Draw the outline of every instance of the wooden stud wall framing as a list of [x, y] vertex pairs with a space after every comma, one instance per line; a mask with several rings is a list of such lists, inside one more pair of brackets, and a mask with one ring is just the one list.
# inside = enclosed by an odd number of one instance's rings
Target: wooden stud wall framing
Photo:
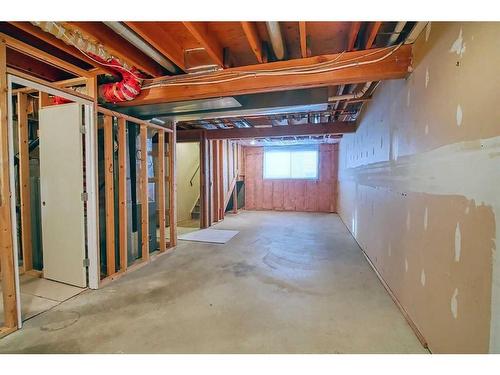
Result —
[[119, 236], [120, 258], [120, 272], [126, 272], [128, 264], [127, 259], [127, 184], [126, 186], [127, 178], [127, 171], [126, 167], [127, 163], [126, 157], [127, 153], [126, 151], [127, 145], [126, 134], [126, 120], [122, 118], [118, 118], [118, 164], [119, 168], [118, 173], [119, 217]]
[[[175, 185], [175, 179], [173, 175], [175, 171], [175, 160], [169, 157], [169, 176], [166, 176], [165, 159], [165, 132], [169, 141], [169, 155], [175, 155], [175, 142], [174, 130], [165, 128], [129, 116], [98, 107], [98, 112], [104, 115], [104, 140], [105, 180], [106, 242], [106, 255], [111, 264], [106, 262], [107, 276], [101, 281], [101, 285], [118, 278], [126, 271], [136, 269], [141, 265], [156, 259], [156, 255], [149, 253], [149, 235], [148, 162], [148, 153], [147, 149], [148, 129], [154, 129], [158, 134], [158, 162], [156, 179], [158, 192], [157, 196], [159, 208], [160, 246], [158, 255], [176, 245], [176, 224], [170, 226], [171, 241], [166, 243], [166, 191], [168, 187], [170, 200], [169, 215], [175, 214], [175, 193], [171, 192]], [[138, 172], [139, 196], [138, 200], [141, 206], [141, 241], [143, 245], [140, 259], [134, 264], [128, 266], [127, 251], [128, 219], [127, 204], [127, 122], [140, 126], [140, 151], [137, 156], [140, 162], [140, 168]], [[118, 168], [118, 225], [119, 269], [116, 268], [115, 255], [116, 248], [115, 237], [115, 226], [114, 183], [113, 174], [114, 168]], [[113, 118], [117, 118], [118, 161], [117, 166], [113, 166], [113, 159], [114, 139], [112, 130]]]
[[145, 125], [141, 125], [140, 130], [140, 193], [141, 215], [141, 244], [142, 242], [141, 251], [142, 259], [146, 261], [149, 257], [149, 225], [148, 192], [148, 175], [147, 162], [148, 158], [147, 143], [147, 128]]
[[17, 100], [18, 126], [19, 131], [18, 136], [19, 158], [19, 176], [21, 215], [21, 243], [23, 258], [23, 272], [29, 271], [33, 268], [32, 253], [32, 241], [31, 218], [30, 192], [29, 173], [28, 118], [28, 108], [27, 110], [28, 101], [27, 94], [23, 93], [17, 93]]
[[115, 223], [114, 186], [114, 173], [113, 152], [114, 148], [113, 129], [113, 117], [105, 115], [104, 118], [104, 162], [105, 192], [106, 242], [106, 255], [107, 275], [111, 275], [116, 272], [115, 261]]
[[4, 318], [3, 316], [4, 326], [0, 327], [0, 338], [8, 334], [17, 329], [17, 313], [14, 260], [13, 251], [12, 233], [13, 231], [11, 218], [9, 162], [8, 151], [8, 136], [7, 85], [6, 48], [4, 41], [0, 40], [0, 260]]
[[159, 132], [158, 135], [158, 183], [157, 187], [158, 193], [159, 219], [160, 250], [162, 252], [166, 250], [166, 235], [165, 231], [166, 225], [165, 188], [165, 184], [166, 180], [165, 175], [165, 132]]
[[170, 247], [176, 246], [177, 242], [177, 223], [176, 200], [176, 175], [175, 171], [176, 157], [176, 125], [177, 124], [173, 123], [172, 128], [173, 131], [168, 134], [168, 144], [169, 166], [169, 214], [170, 236]]

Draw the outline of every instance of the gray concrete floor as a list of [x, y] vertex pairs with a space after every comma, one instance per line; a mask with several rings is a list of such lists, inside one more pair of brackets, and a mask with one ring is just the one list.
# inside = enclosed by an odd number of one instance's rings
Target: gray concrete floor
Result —
[[7, 353], [390, 353], [426, 353], [399, 311], [365, 260], [358, 246], [336, 214], [243, 211], [237, 215], [230, 215], [215, 228], [240, 230], [239, 234], [225, 245], [180, 241], [176, 249], [149, 265], [129, 274], [97, 291], [87, 291], [26, 322], [23, 329], [0, 340], [0, 352]]

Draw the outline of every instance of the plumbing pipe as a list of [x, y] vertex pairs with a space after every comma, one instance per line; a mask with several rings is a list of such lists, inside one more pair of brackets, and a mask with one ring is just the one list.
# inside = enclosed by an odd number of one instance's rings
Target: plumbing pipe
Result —
[[329, 103], [330, 102], [337, 102], [343, 100], [348, 100], [360, 98], [367, 92], [372, 83], [373, 82], [366, 82], [364, 86], [358, 91], [349, 94], [339, 95], [333, 96], [328, 98]]
[[172, 73], [176, 73], [177, 69], [172, 63], [162, 55], [131, 30], [121, 23], [114, 21], [103, 21], [104, 24], [133, 45], [149, 57], [156, 61], [159, 64], [170, 72]]
[[280, 27], [279, 22], [275, 21], [270, 22], [266, 22], [266, 26], [268, 33], [270, 37], [272, 47], [275, 55], [278, 60], [282, 60], [285, 56], [285, 52], [284, 41], [282, 36]]
[[396, 42], [400, 35], [406, 24], [406, 22], [397, 22], [395, 28], [388, 41], [387, 46], [391, 46], [392, 45]]

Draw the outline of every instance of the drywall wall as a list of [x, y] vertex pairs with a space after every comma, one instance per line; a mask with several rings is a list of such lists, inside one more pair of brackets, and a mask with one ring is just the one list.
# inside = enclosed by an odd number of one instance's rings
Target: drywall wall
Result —
[[263, 180], [263, 147], [244, 147], [245, 161], [245, 208], [249, 210], [269, 210], [331, 212], [336, 212], [338, 155], [338, 144], [321, 144], [319, 155], [319, 169], [320, 177], [318, 181], [306, 180]]
[[498, 42], [500, 23], [429, 23], [416, 42], [414, 48], [414, 70], [406, 80], [387, 81], [380, 84], [372, 101], [362, 110], [357, 133], [344, 136], [340, 144], [339, 169], [339, 214], [423, 336], [434, 353], [472, 353], [500, 352], [500, 263], [496, 253], [496, 239], [500, 233], [499, 219], [500, 209], [500, 107], [497, 102], [500, 89], [500, 46]]
[[177, 221], [180, 222], [191, 218], [191, 211], [200, 195], [200, 180], [199, 169], [192, 181], [193, 185], [191, 186], [190, 181], [199, 165], [200, 159], [199, 143], [195, 142], [191, 143], [177, 143], [176, 147], [177, 197]]

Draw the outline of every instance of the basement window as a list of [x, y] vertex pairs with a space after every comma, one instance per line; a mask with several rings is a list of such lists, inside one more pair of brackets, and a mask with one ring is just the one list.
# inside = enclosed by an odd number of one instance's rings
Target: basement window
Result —
[[318, 173], [319, 155], [317, 145], [311, 146], [290, 146], [268, 147], [264, 148], [264, 156], [263, 179], [318, 179]]

